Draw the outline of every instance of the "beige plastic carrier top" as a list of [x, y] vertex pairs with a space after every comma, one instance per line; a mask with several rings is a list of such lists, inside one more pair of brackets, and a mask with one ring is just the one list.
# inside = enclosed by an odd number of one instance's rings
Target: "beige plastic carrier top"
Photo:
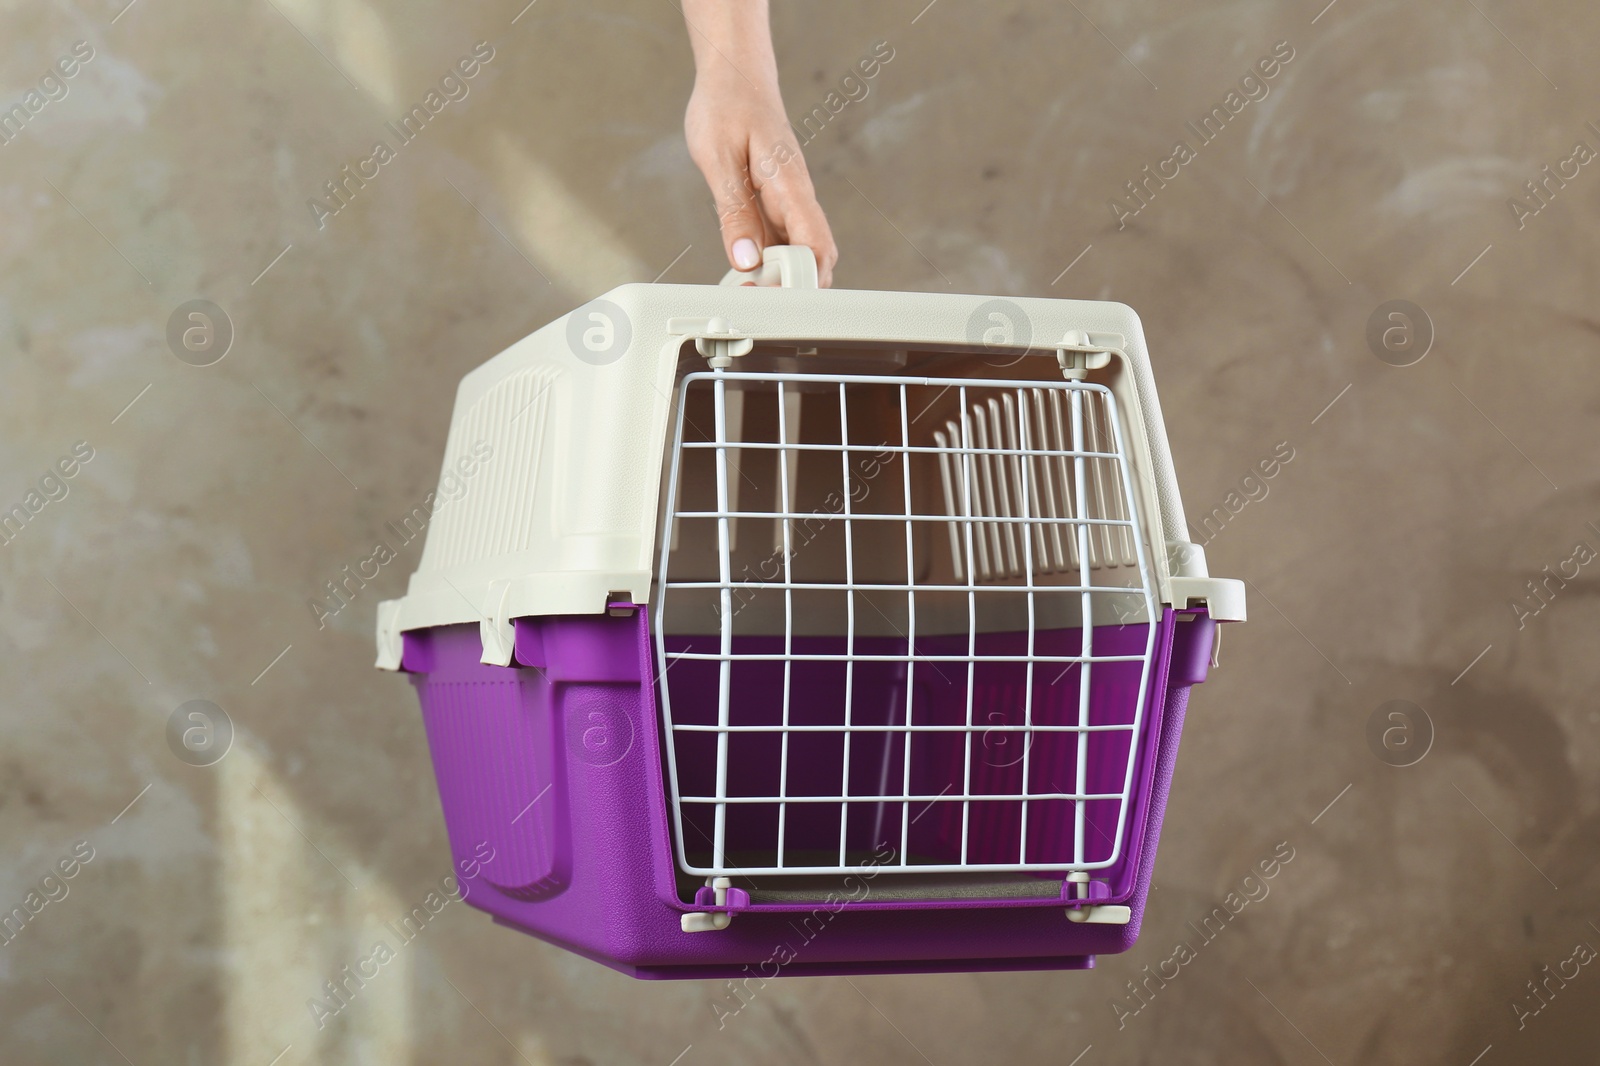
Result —
[[[511, 663], [515, 617], [604, 613], [614, 603], [652, 603], [667, 566], [728, 597], [730, 568], [758, 572], [774, 550], [795, 555], [795, 532], [809, 515], [850, 518], [859, 529], [836, 580], [842, 589], [893, 552], [908, 588], [969, 588], [979, 582], [1071, 585], [1079, 573], [1126, 574], [1126, 579], [1084, 578], [1074, 589], [1127, 590], [1128, 611], [1146, 619], [1155, 603], [1180, 610], [1204, 605], [1216, 621], [1244, 620], [1243, 583], [1208, 577], [1203, 549], [1189, 540], [1140, 321], [1131, 308], [1115, 302], [818, 289], [815, 260], [805, 247], [774, 247], [751, 276], [731, 272], [721, 285], [625, 284], [538, 330], [466, 375], [458, 390], [442, 474], [448, 477], [465, 456], [477, 458], [464, 492], [433, 514], [423, 555], [405, 596], [378, 607], [378, 666], [399, 669], [403, 631], [477, 621], [486, 663]], [[881, 446], [896, 465], [891, 513], [851, 512], [866, 475], [850, 464]], [[1077, 490], [1066, 466], [1053, 473], [1052, 457], [1090, 455], [1119, 473], [1094, 480], [1101, 496]], [[824, 456], [845, 471], [831, 496], [811, 473]], [[715, 632], [731, 601], [712, 598], [702, 629]], [[963, 612], [952, 627], [1007, 628], [1006, 618], [969, 619]], [[1080, 543], [1055, 531], [1072, 523], [1099, 523]], [[692, 401], [690, 386], [715, 378], [715, 400]], [[768, 619], [776, 632], [807, 629], [806, 619]], [[683, 459], [696, 446], [714, 450], [699, 464]], [[869, 630], [876, 612], [864, 610], [852, 627]], [[763, 625], [755, 604], [740, 624]], [[950, 463], [962, 454], [981, 456], [977, 464]]]

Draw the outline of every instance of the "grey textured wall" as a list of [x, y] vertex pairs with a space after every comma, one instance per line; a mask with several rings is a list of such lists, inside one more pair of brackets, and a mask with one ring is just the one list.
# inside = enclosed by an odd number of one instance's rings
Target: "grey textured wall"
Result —
[[[692, 66], [674, 5], [504, 0], [419, 5], [356, 0], [64, 0], [0, 5], [0, 104], [25, 103], [0, 150], [0, 507], [23, 503], [60, 459], [75, 472], [0, 549], [0, 911], [21, 905], [60, 861], [75, 874], [0, 951], [0, 1058], [9, 1063], [938, 1063], [1541, 1063], [1594, 1061], [1600, 974], [1592, 965], [1534, 1001], [1526, 984], [1600, 942], [1596, 568], [1585, 562], [1600, 545], [1597, 272], [1600, 12], [1579, 2], [1248, 2], [779, 4], [774, 26], [790, 115], [803, 116], [880, 40], [895, 56], [805, 149], [841, 245], [840, 286], [1120, 299], [1143, 315], [1190, 514], [1227, 513], [1207, 547], [1213, 572], [1251, 581], [1251, 622], [1230, 630], [1219, 669], [1194, 698], [1142, 941], [1089, 973], [790, 980], [771, 984], [719, 1030], [711, 983], [639, 984], [451, 906], [330, 1024], [318, 1030], [305, 1002], [449, 871], [449, 856], [414, 697], [403, 679], [371, 670], [372, 604], [403, 589], [414, 547], [320, 630], [306, 603], [432, 487], [459, 375], [543, 323], [625, 280], [712, 280], [724, 269], [707, 195], [681, 141]], [[495, 50], [463, 101], [453, 102], [321, 228], [308, 203], [480, 40]], [[197, 698], [221, 706], [237, 730], [226, 758], [206, 768], [178, 760], [166, 732], [175, 708]], [[235, 334], [225, 359], [203, 368], [176, 359], [166, 337], [173, 311], [198, 298], [222, 307]], [[1213, 944], [1189, 930], [1283, 841], [1295, 857]], [[1432, 345], [1416, 364], [1368, 345], [1368, 319], [1389, 300], [1410, 300]], [[1209, 144], [1188, 130], [1282, 41], [1294, 56]], [[1407, 700], [1413, 753], [1408, 767], [1368, 745], [1368, 720], [1388, 700]], [[1126, 988], [1183, 942], [1197, 956], [1141, 1007]], [[1283, 441], [1295, 457], [1242, 508], [1228, 494]], [[27, 95], [82, 40], [93, 53], [59, 89]], [[1176, 174], [1139, 203], [1125, 189], [1149, 167]], [[1529, 598], [1543, 567], [1578, 575]]]

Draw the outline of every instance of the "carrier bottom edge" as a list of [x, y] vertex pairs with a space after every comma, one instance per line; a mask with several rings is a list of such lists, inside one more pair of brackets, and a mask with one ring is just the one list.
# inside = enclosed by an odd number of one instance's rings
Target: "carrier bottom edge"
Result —
[[809, 962], [792, 962], [775, 968], [776, 973], [763, 972], [759, 963], [733, 963], [631, 964], [501, 916], [490, 914], [495, 923], [573, 953], [638, 980], [666, 981], [673, 980], [775, 979], [780, 976], [793, 977], [860, 976], [992, 972], [1020, 972], [1086, 970], [1096, 967], [1097, 954], [1085, 954], [1052, 956], [909, 959], [836, 960]]

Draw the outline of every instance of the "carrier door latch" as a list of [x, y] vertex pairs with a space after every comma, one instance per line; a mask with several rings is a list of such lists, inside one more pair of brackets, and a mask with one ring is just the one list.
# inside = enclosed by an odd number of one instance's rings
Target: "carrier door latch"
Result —
[[707, 359], [712, 368], [725, 368], [731, 364], [732, 359], [749, 353], [753, 347], [753, 338], [732, 330], [725, 318], [713, 317], [708, 319], [676, 318], [668, 320], [667, 329], [670, 334], [693, 336], [698, 354]]
[[1126, 339], [1122, 334], [1092, 332], [1080, 330], [1068, 330], [1056, 346], [1056, 354], [1065, 378], [1072, 380], [1084, 380], [1089, 370], [1101, 369], [1109, 365], [1112, 353], [1122, 354], [1125, 349]]
[[481, 662], [491, 665], [506, 666], [511, 665], [515, 639], [513, 623], [509, 615], [509, 593], [511, 582], [506, 579], [497, 579], [490, 582], [486, 591], [479, 619], [479, 630], [482, 649]]
[[1215, 622], [1246, 621], [1246, 602], [1244, 582], [1238, 579], [1183, 576], [1175, 575], [1170, 578], [1172, 606], [1178, 610], [1204, 605]]

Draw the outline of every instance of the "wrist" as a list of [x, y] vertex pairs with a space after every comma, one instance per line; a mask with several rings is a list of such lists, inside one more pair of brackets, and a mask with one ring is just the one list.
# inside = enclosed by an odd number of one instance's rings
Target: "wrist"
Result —
[[727, 100], [736, 100], [765, 109], [782, 112], [782, 103], [776, 72], [768, 72], [734, 69], [725, 61], [718, 59], [706, 65], [705, 69], [697, 70], [694, 85], [694, 92]]

